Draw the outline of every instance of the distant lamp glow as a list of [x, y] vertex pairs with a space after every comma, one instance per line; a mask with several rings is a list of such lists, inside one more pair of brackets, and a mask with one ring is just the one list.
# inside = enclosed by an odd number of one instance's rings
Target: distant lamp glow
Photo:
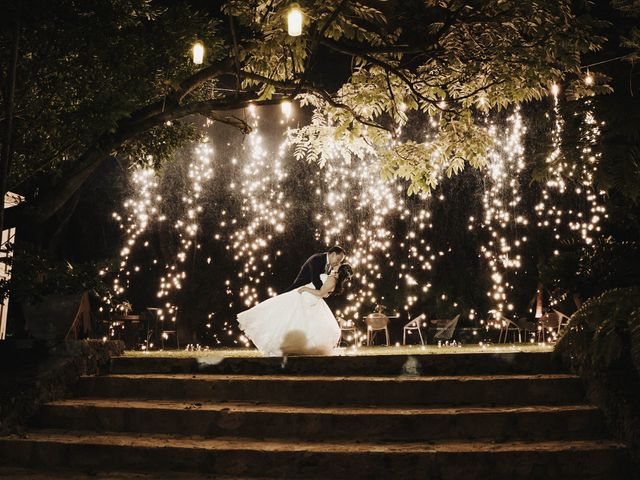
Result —
[[193, 58], [193, 63], [197, 65], [199, 65], [203, 63], [204, 53], [204, 46], [200, 41], [196, 41], [193, 46], [192, 48]]
[[286, 100], [284, 100], [281, 104], [281, 111], [284, 116], [288, 119], [291, 117], [292, 111], [292, 105], [290, 101]]
[[554, 97], [557, 97], [559, 93], [560, 89], [559, 85], [555, 83], [551, 85], [551, 92]]
[[586, 85], [590, 86], [594, 84], [594, 78], [592, 74], [588, 71], [587, 71], [584, 81]]
[[290, 9], [287, 16], [288, 30], [288, 34], [293, 37], [302, 35], [302, 25], [303, 15], [301, 10], [298, 5], [293, 5]]

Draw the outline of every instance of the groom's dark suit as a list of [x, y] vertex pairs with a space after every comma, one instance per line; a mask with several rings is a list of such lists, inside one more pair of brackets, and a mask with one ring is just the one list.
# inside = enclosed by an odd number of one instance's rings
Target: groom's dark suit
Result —
[[322, 282], [320, 278], [320, 274], [324, 273], [327, 265], [327, 252], [323, 253], [317, 253], [308, 258], [301, 268], [294, 282], [285, 290], [282, 293], [288, 292], [312, 282], [318, 291], [322, 286]]

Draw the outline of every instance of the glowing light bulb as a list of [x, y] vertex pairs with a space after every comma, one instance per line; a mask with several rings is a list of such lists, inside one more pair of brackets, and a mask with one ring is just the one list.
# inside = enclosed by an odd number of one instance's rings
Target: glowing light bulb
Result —
[[557, 97], [559, 93], [560, 89], [559, 85], [555, 83], [551, 85], [551, 94], [555, 97]]
[[290, 101], [286, 100], [284, 100], [281, 104], [281, 111], [284, 116], [288, 119], [291, 117], [292, 111], [292, 105]]
[[199, 65], [203, 63], [204, 55], [204, 46], [200, 41], [196, 41], [193, 46], [192, 48], [193, 62], [194, 64]]
[[588, 71], [587, 71], [584, 81], [586, 85], [590, 86], [594, 84], [594, 78], [592, 74]]
[[298, 5], [293, 5], [290, 9], [287, 16], [288, 32], [289, 36], [293, 36], [294, 37], [302, 35], [302, 27], [303, 15], [301, 10]]

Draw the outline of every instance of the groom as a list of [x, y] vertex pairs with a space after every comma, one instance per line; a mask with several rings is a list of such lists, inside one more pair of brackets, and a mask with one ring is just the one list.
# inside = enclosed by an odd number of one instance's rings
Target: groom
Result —
[[315, 254], [308, 258], [301, 268], [294, 282], [285, 290], [281, 293], [286, 293], [309, 283], [313, 283], [316, 289], [321, 289], [322, 285], [320, 274], [324, 273], [328, 273], [330, 269], [339, 266], [345, 258], [346, 254], [345, 250], [339, 246], [333, 246], [328, 252]]

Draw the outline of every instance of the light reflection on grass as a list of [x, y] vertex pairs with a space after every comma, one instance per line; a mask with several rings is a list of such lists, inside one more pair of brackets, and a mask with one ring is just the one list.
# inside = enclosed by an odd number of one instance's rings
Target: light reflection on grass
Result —
[[[418, 345], [410, 346], [385, 347], [381, 346], [375, 347], [361, 347], [357, 349], [349, 348], [340, 348], [335, 350], [335, 356], [355, 356], [414, 355], [453, 354], [470, 353], [504, 353], [527, 352], [549, 352], [553, 351], [553, 346], [548, 344], [526, 344], [477, 345], [449, 346], [439, 347], [435, 345], [422, 346]], [[139, 357], [159, 357], [186, 358], [207, 356], [229, 358], [251, 358], [262, 357], [261, 353], [254, 349], [213, 349], [196, 351], [178, 350], [150, 351], [126, 351], [124, 356]]]

